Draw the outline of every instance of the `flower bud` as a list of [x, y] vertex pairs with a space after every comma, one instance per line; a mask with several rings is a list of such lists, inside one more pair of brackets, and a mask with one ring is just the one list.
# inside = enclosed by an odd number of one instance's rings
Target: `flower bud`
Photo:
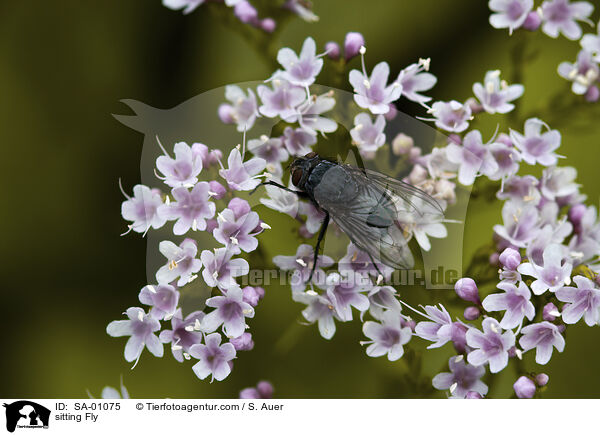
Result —
[[[243, 301], [255, 307], [258, 303], [260, 299], [264, 296], [264, 289], [257, 287], [247, 286], [242, 289], [243, 295]], [[259, 291], [259, 289], [262, 290], [263, 291]]]
[[483, 398], [481, 394], [475, 391], [470, 391], [466, 393], [465, 399], [481, 399]]
[[251, 333], [245, 332], [241, 336], [231, 339], [230, 342], [234, 347], [238, 351], [247, 351], [252, 350], [254, 346], [254, 342], [253, 342]]
[[246, 23], [250, 23], [252, 24], [257, 22], [258, 12], [247, 0], [243, 0], [235, 5], [234, 10], [235, 15], [241, 22]]
[[530, 11], [522, 25], [523, 28], [530, 31], [534, 31], [538, 29], [541, 25], [542, 19], [540, 15], [537, 11]]
[[245, 200], [241, 198], [235, 197], [229, 201], [227, 208], [232, 210], [236, 219], [238, 219], [242, 216], [248, 214], [251, 210], [249, 203]]
[[209, 151], [208, 147], [204, 144], [200, 143], [194, 143], [191, 148], [193, 157], [195, 158], [199, 156], [201, 158], [204, 169], [210, 165], [209, 160]]
[[406, 320], [403, 318], [401, 318], [400, 321], [401, 327], [408, 327], [414, 332], [416, 327], [416, 323], [413, 319], [407, 320]]
[[453, 343], [454, 347], [458, 353], [464, 353], [466, 349], [466, 337], [467, 327], [459, 322], [454, 322], [451, 326], [451, 339]]
[[255, 388], [246, 388], [241, 391], [240, 390], [239, 398], [242, 399], [261, 399], [259, 391]]
[[535, 381], [539, 387], [543, 387], [544, 386], [548, 383], [549, 379], [549, 377], [548, 375], [544, 373], [540, 373], [535, 377]]
[[217, 223], [216, 219], [207, 219], [206, 222], [206, 227], [205, 231], [208, 233], [212, 233], [214, 229], [218, 227], [218, 223]]
[[515, 392], [518, 398], [525, 399], [533, 398], [535, 394], [536, 390], [536, 386], [533, 381], [529, 378], [525, 376], [521, 376], [516, 381], [513, 386]]
[[512, 248], [507, 248], [500, 254], [499, 259], [500, 263], [509, 270], [516, 270], [521, 263], [521, 257], [520, 253], [516, 250]]
[[339, 44], [333, 41], [332, 41], [325, 43], [325, 51], [327, 54], [327, 56], [333, 60], [338, 60], [340, 56], [340, 49]]
[[600, 90], [596, 85], [592, 85], [594, 86], [589, 87], [586, 93], [585, 94], [585, 100], [591, 103], [596, 102], [599, 100], [600, 96]]
[[265, 292], [264, 288], [260, 287], [254, 287], [255, 292], [258, 294], [259, 298], [259, 300], [263, 298], [264, 298]]
[[489, 260], [490, 265], [494, 265], [495, 266], [499, 264], [499, 254], [496, 252], [495, 252], [490, 255]]
[[232, 114], [233, 110], [232, 106], [228, 104], [221, 104], [218, 108], [218, 115], [221, 121], [226, 124], [231, 124], [235, 122], [235, 121]]
[[266, 18], [262, 20], [261, 19], [260, 25], [261, 29], [268, 33], [272, 33], [276, 28], [276, 22], [271, 18]]
[[389, 106], [389, 111], [384, 114], [384, 118], [388, 121], [392, 121], [396, 116], [398, 112], [397, 108], [396, 108], [395, 104], [391, 103], [389, 103], [388, 108]]
[[218, 164], [223, 155], [221, 150], [212, 150], [208, 155], [208, 165]]
[[473, 279], [469, 278], [461, 278], [456, 282], [455, 287], [455, 291], [461, 299], [480, 305], [480, 300], [476, 284]]
[[456, 199], [456, 195], [455, 190], [456, 185], [453, 183], [445, 179], [440, 179], [435, 182], [434, 189], [436, 196], [450, 203], [454, 203]]
[[581, 228], [580, 229], [581, 223], [586, 211], [586, 206], [583, 204], [574, 204], [569, 210], [568, 215], [569, 221], [573, 224], [575, 232], [580, 232]]
[[215, 194], [211, 196], [216, 199], [220, 199], [223, 198], [226, 193], [226, 188], [219, 183], [219, 182], [212, 180], [213, 181], [209, 181], [209, 191]]
[[411, 163], [415, 163], [419, 157], [420, 157], [422, 152], [420, 148], [416, 147], [414, 147], [410, 149], [409, 155], [409, 159]]
[[361, 47], [365, 46], [365, 42], [364, 38], [362, 34], [357, 32], [350, 32], [346, 34], [344, 44], [344, 54], [346, 61], [358, 55]]
[[414, 146], [414, 142], [413, 138], [403, 133], [399, 133], [392, 141], [392, 148], [393, 154], [398, 156], [403, 155], [409, 153]]
[[269, 382], [265, 381], [260, 381], [257, 385], [257, 390], [262, 398], [264, 399], [268, 399], [272, 398], [274, 390], [273, 386]]
[[474, 306], [469, 306], [471, 307], [467, 307], [464, 311], [464, 318], [469, 321], [473, 321], [479, 318], [480, 314], [481, 314], [479, 308]]
[[483, 112], [484, 110], [483, 106], [474, 98], [472, 97], [465, 102], [465, 105], [470, 107], [471, 110], [473, 115]]
[[417, 164], [413, 168], [410, 173], [408, 177], [409, 182], [413, 185], [417, 185], [424, 181], [428, 178], [428, 171], [422, 166]]
[[508, 135], [504, 133], [500, 133], [496, 139], [495, 142], [501, 143], [506, 145], [510, 147], [513, 147], [514, 145], [509, 135]]
[[552, 303], [552, 302], [548, 302], [543, 308], [543, 320], [550, 322], [553, 322], [556, 318], [559, 313], [559, 311], [555, 304]]

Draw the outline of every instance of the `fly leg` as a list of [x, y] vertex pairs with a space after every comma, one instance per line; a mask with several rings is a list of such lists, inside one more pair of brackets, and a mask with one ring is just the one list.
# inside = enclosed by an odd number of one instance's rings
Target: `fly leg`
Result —
[[373, 257], [370, 253], [368, 253], [369, 257], [371, 260], [373, 265], [380, 275], [383, 277], [383, 274], [378, 267], [376, 262]]
[[309, 198], [308, 194], [306, 192], [294, 190], [288, 188], [278, 183], [271, 180], [269, 180], [261, 183], [252, 190], [249, 194], [252, 195], [260, 186], [267, 185], [271, 185], [282, 189], [289, 192], [296, 194], [298, 197], [303, 198]]
[[312, 268], [308, 279], [306, 282], [307, 284], [311, 281], [316, 268], [317, 262], [318, 257], [321, 243], [324, 237], [329, 223], [330, 217], [329, 212], [325, 211], [325, 217], [322, 224], [318, 237], [316, 245], [314, 249], [314, 255]]

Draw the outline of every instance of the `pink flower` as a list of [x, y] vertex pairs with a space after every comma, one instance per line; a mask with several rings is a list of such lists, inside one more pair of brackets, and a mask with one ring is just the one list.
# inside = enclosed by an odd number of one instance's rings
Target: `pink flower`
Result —
[[503, 333], [500, 325], [495, 319], [488, 317], [482, 321], [483, 332], [473, 328], [469, 329], [466, 334], [467, 344], [474, 349], [468, 355], [467, 359], [469, 363], [478, 366], [488, 362], [490, 366], [490, 372], [496, 373], [505, 368], [508, 363], [508, 350], [515, 345], [515, 337], [513, 332], [509, 330]]
[[560, 352], [564, 351], [565, 341], [561, 334], [557, 326], [546, 321], [526, 326], [521, 331], [523, 335], [518, 342], [525, 351], [536, 348], [536, 363], [544, 365], [548, 363], [552, 355], [554, 346]]
[[385, 62], [381, 62], [374, 67], [370, 76], [368, 76], [363, 64], [363, 72], [356, 70], [352, 70], [349, 75], [349, 82], [353, 86], [355, 94], [354, 99], [357, 105], [363, 108], [368, 109], [374, 114], [384, 114], [388, 112], [390, 103], [400, 98], [402, 91], [402, 86], [397, 80], [388, 86], [387, 82], [389, 74], [389, 65]]
[[600, 319], [600, 291], [594, 283], [589, 279], [579, 275], [572, 278], [578, 287], [564, 287], [556, 291], [556, 297], [561, 301], [566, 303], [561, 312], [563, 321], [568, 324], [575, 324], [584, 316], [585, 322], [588, 326], [593, 326], [597, 324]]
[[448, 364], [451, 372], [443, 372], [436, 375], [432, 380], [432, 385], [439, 390], [450, 390], [452, 397], [465, 398], [468, 392], [474, 392], [478, 393], [482, 396], [486, 395], [488, 391], [488, 386], [480, 379], [485, 373], [485, 368], [482, 366], [474, 366], [467, 363], [462, 356], [451, 356]]
[[281, 64], [285, 71], [281, 73], [281, 77], [295, 85], [306, 87], [314, 83], [316, 77], [322, 69], [323, 61], [320, 57], [316, 55], [316, 45], [313, 38], [307, 37], [304, 42], [299, 57], [292, 49], [285, 47], [279, 50], [277, 57], [277, 61]]
[[531, 301], [531, 292], [525, 283], [520, 282], [518, 287], [514, 284], [506, 282], [502, 282], [497, 285], [499, 289], [504, 290], [504, 293], [499, 293], [488, 295], [482, 302], [483, 308], [488, 311], [506, 311], [499, 325], [505, 329], [510, 329], [515, 327], [522, 323], [523, 319], [526, 317], [531, 321], [535, 315], [535, 309]]
[[266, 168], [266, 160], [256, 157], [244, 162], [238, 149], [234, 148], [230, 153], [228, 159], [228, 169], [223, 169], [219, 170], [219, 175], [225, 179], [230, 189], [241, 191], [248, 191], [253, 189], [260, 184], [261, 181], [257, 175]]
[[211, 375], [211, 382], [215, 379], [219, 381], [223, 380], [230, 374], [231, 370], [229, 362], [235, 358], [236, 354], [234, 346], [230, 343], [221, 344], [221, 335], [217, 333], [206, 335], [205, 344], [196, 344], [191, 347], [189, 352], [191, 356], [200, 360], [192, 368], [194, 372], [201, 380]]
[[245, 317], [254, 318], [254, 310], [251, 305], [243, 301], [243, 292], [240, 287], [228, 289], [224, 296], [216, 296], [211, 298], [206, 301], [206, 306], [216, 308], [203, 318], [200, 326], [203, 331], [208, 333], [213, 332], [223, 324], [226, 335], [231, 338], [235, 338], [241, 336], [244, 332], [246, 328]]

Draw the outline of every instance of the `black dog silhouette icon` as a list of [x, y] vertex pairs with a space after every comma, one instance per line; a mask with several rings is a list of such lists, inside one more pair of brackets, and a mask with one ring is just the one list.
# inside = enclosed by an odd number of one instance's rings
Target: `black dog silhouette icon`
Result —
[[6, 427], [9, 432], [14, 432], [17, 426], [22, 427], [42, 427], [47, 428], [49, 424], [50, 410], [41, 405], [30, 401], [23, 400], [3, 405], [6, 409]]

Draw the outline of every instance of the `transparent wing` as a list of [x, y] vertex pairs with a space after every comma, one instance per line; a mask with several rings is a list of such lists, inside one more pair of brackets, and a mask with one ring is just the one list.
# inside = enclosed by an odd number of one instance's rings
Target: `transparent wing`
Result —
[[[325, 188], [315, 199], [329, 212], [334, 222], [347, 234], [354, 244], [367, 253], [374, 259], [396, 269], [406, 269], [414, 267], [414, 259], [407, 242], [410, 232], [410, 226], [417, 222], [441, 220], [443, 216], [442, 206], [433, 198], [423, 191], [408, 184], [376, 172], [345, 165], [341, 165], [347, 176], [345, 183], [351, 185], [356, 194], [348, 201], [333, 201]], [[322, 182], [327, 186], [335, 181], [327, 180], [327, 172]], [[339, 179], [340, 175], [332, 171], [333, 176]]]
[[355, 213], [337, 213], [331, 215], [333, 220], [358, 248], [368, 253], [374, 261], [378, 261], [395, 269], [411, 269], [414, 265], [414, 259], [406, 240], [402, 231], [396, 224], [386, 228], [369, 226], [365, 218]]
[[[443, 220], [444, 211], [443, 204], [422, 190], [409, 184], [373, 170], [359, 168], [348, 165], [343, 166], [358, 179], [366, 178], [365, 183], [378, 185], [383, 191], [387, 192], [396, 205], [399, 212], [399, 220], [403, 222], [407, 219], [409, 223], [415, 220], [426, 219], [432, 221], [439, 221]], [[413, 218], [410, 218], [409, 214], [414, 214]]]

